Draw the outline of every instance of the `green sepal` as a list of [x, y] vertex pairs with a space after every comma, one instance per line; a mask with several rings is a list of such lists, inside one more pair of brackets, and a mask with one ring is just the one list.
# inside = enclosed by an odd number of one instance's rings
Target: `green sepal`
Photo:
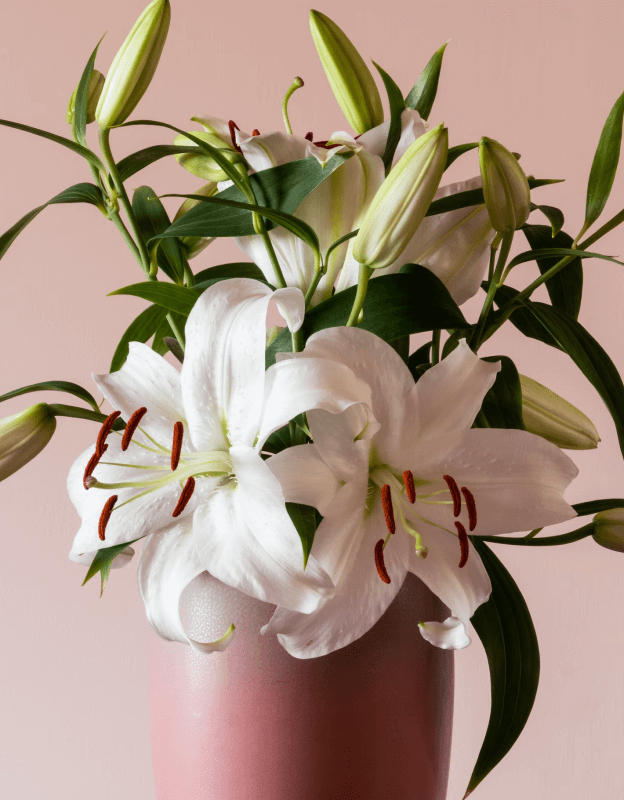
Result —
[[[170, 219], [161, 201], [149, 186], [142, 186], [134, 191], [132, 202], [133, 211], [145, 240], [149, 241], [159, 236], [170, 227]], [[181, 283], [184, 275], [184, 259], [180, 241], [176, 238], [170, 238], [160, 241], [157, 253], [158, 265], [167, 276], [175, 283]]]
[[435, 52], [426, 66], [412, 89], [405, 99], [405, 103], [406, 107], [416, 110], [423, 120], [427, 120], [431, 111], [436, 97], [444, 53], [448, 43], [445, 43]]
[[286, 502], [285, 505], [290, 518], [294, 525], [301, 540], [303, 551], [303, 568], [306, 568], [318, 525], [318, 512], [314, 507], [297, 503]]
[[0, 396], [0, 402], [7, 400], [29, 393], [37, 391], [61, 391], [72, 395], [81, 399], [93, 408], [94, 411], [99, 413], [99, 407], [92, 394], [79, 385], [71, 382], [63, 381], [44, 381], [17, 389]]
[[167, 310], [161, 306], [157, 305], [152, 305], [140, 313], [126, 330], [118, 344], [112, 359], [110, 367], [110, 373], [117, 371], [122, 367], [126, 360], [128, 355], [130, 342], [134, 341], [144, 343], [148, 341], [158, 328], [162, 320], [166, 318]]
[[391, 168], [393, 159], [400, 140], [401, 132], [401, 115], [406, 106], [400, 89], [390, 75], [383, 70], [377, 63], [373, 61], [374, 65], [378, 71], [383, 81], [387, 93], [390, 111], [390, 123], [385, 151], [382, 157], [385, 169], [387, 174]]
[[506, 755], [518, 739], [530, 715], [538, 689], [540, 666], [540, 656], [536, 632], [526, 603], [517, 585], [507, 570], [487, 545], [476, 536], [470, 536], [470, 542], [481, 558], [492, 584], [492, 593], [489, 600], [477, 609], [471, 620], [487, 654], [491, 685], [491, 708], [488, 726], [478, 758], [469, 782], [465, 798], [469, 795]]
[[[552, 305], [577, 320], [581, 305], [583, 285], [583, 267], [581, 258], [576, 258], [545, 282]], [[537, 225], [525, 225], [522, 229], [532, 250], [540, 250], [551, 245], [556, 247], [571, 248], [573, 241], [571, 236], [560, 230], [553, 238], [549, 226]], [[539, 270], [542, 275], [555, 265], [559, 259], [555, 258], [539, 258], [537, 262]]]
[[98, 550], [82, 584], [83, 586], [99, 572], [101, 576], [101, 586], [100, 597], [102, 597], [104, 589], [108, 580], [113, 560], [117, 556], [128, 547], [135, 543], [138, 539], [121, 544]]
[[494, 383], [485, 396], [480, 410], [472, 427], [526, 430], [522, 414], [522, 397], [520, 381], [517, 369], [513, 361], [508, 356], [492, 356], [481, 359], [490, 363], [501, 362], [501, 368], [497, 375]]

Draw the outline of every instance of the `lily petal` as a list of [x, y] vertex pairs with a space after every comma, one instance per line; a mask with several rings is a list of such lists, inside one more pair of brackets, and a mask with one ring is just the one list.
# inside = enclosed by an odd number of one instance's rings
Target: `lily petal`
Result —
[[[401, 136], [393, 159], [392, 167], [398, 162], [408, 147], [418, 138], [426, 133], [427, 126], [416, 111], [411, 109], [405, 109], [401, 115]], [[382, 157], [385, 151], [390, 127], [390, 120], [385, 120], [384, 122], [360, 135], [357, 139], [357, 143], [365, 148], [370, 153]]]
[[[317, 447], [313, 444], [307, 444], [287, 448], [283, 451], [268, 459], [266, 463], [279, 482], [284, 496], [287, 501], [308, 505], [317, 508], [321, 514], [324, 514], [339, 488], [340, 483], [334, 474], [319, 455]], [[332, 419], [334, 415], [327, 415]]]
[[439, 648], [456, 650], [465, 648], [471, 643], [471, 639], [467, 634], [464, 624], [457, 618], [451, 616], [443, 622], [424, 622], [419, 623], [420, 632], [424, 639]]

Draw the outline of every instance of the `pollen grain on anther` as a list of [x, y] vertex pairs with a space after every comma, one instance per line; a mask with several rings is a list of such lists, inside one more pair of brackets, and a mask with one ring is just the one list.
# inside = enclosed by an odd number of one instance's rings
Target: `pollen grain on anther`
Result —
[[390, 534], [394, 534], [396, 530], [396, 525], [394, 517], [390, 485], [384, 484], [381, 488], [381, 501], [387, 528]]
[[116, 420], [120, 417], [121, 413], [120, 411], [115, 411], [109, 415], [103, 423], [97, 437], [96, 444], [96, 452], [101, 459], [106, 449], [105, 442]]
[[229, 130], [233, 146], [238, 152], [243, 153], [239, 145], [236, 140], [235, 131], [240, 131], [239, 127], [232, 119], [228, 123]]
[[183, 438], [184, 428], [182, 421], [178, 421], [174, 424], [171, 457], [171, 469], [176, 470], [178, 466], [180, 459]]
[[[100, 460], [101, 456], [96, 452], [91, 457], [85, 469], [83, 477], [83, 485], [85, 489], [89, 488], [88, 482], [91, 477], [94, 470], [98, 464]], [[109, 447], [104, 444], [104, 451]]]
[[260, 135], [260, 131], [258, 129], [254, 129], [252, 133], [252, 136], [258, 136]]
[[311, 131], [307, 133], [304, 138], [309, 141], [312, 142], [313, 142], [313, 132]]
[[416, 494], [414, 480], [412, 472], [410, 470], [406, 470], [403, 474], [403, 481], [405, 486], [407, 498], [410, 503], [414, 505], [416, 498]]
[[469, 529], [471, 532], [475, 530], [477, 523], [477, 512], [475, 499], [471, 491], [465, 487], [460, 488], [467, 508], [469, 519]]
[[391, 580], [386, 568], [383, 554], [384, 540], [380, 539], [375, 546], [375, 562], [379, 576], [384, 583], [390, 584]]
[[453, 477], [447, 474], [442, 476], [447, 484], [453, 503], [453, 513], [456, 518], [461, 512], [461, 496], [459, 488]]
[[115, 504], [118, 499], [118, 495], [112, 495], [106, 502], [101, 513], [98, 526], [98, 531], [100, 541], [105, 541], [105, 531]]
[[195, 485], [195, 480], [191, 475], [187, 480], [174, 510], [172, 514], [173, 517], [177, 517], [182, 513], [189, 501], [194, 491]]
[[460, 521], [455, 521], [455, 525], [457, 529], [460, 546], [460, 561], [458, 565], [459, 568], [463, 568], [467, 564], [469, 553], [469, 539], [464, 525]]
[[132, 414], [126, 425], [121, 442], [121, 447], [122, 451], [126, 451], [130, 444], [133, 436], [143, 417], [147, 412], [146, 407], [141, 407]]

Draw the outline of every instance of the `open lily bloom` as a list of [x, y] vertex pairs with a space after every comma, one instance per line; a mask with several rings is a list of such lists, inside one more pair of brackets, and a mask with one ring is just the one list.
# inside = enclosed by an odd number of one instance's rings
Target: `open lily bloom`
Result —
[[186, 325], [187, 347], [181, 373], [144, 344], [132, 343], [127, 361], [119, 372], [93, 377], [103, 394], [128, 422], [123, 437], [104, 425], [95, 447], [81, 454], [68, 476], [68, 492], [82, 519], [69, 558], [90, 564], [97, 550], [152, 535], [141, 556], [140, 580], [150, 622], [164, 637], [188, 641], [180, 623], [178, 601], [183, 588], [204, 569], [225, 583], [259, 599], [308, 613], [333, 592], [333, 583], [324, 569], [311, 557], [304, 573], [301, 541], [286, 510], [281, 487], [260, 454], [267, 437], [298, 414], [315, 407], [336, 414], [365, 399], [369, 388], [346, 366], [323, 359], [292, 360], [264, 369], [265, 325], [268, 304], [273, 298], [294, 331], [303, 319], [303, 295], [291, 287], [273, 292], [261, 282], [241, 278], [225, 281], [210, 288], [198, 299]]
[[333, 328], [315, 334], [295, 360], [327, 358], [348, 366], [371, 386], [374, 423], [366, 419], [359, 405], [335, 417], [318, 410], [307, 414], [314, 443], [288, 449], [270, 459], [270, 467], [281, 483], [286, 499], [315, 506], [323, 516], [311, 551], [336, 584], [335, 596], [323, 600], [315, 612], [307, 616], [279, 607], [263, 632], [275, 632], [288, 652], [299, 658], [316, 657], [346, 646], [372, 627], [396, 596], [408, 571], [415, 572], [452, 611], [448, 620], [421, 622], [420, 633], [438, 647], [458, 649], [471, 643], [466, 631], [469, 618], [491, 592], [490, 580], [477, 553], [470, 547], [467, 534], [501, 534], [556, 523], [576, 516], [562, 493], [578, 472], [573, 462], [555, 446], [523, 430], [470, 429], [485, 394], [493, 383], [500, 366], [479, 360], [464, 341], [445, 359], [425, 373], [417, 384], [396, 351], [371, 333], [352, 328]]

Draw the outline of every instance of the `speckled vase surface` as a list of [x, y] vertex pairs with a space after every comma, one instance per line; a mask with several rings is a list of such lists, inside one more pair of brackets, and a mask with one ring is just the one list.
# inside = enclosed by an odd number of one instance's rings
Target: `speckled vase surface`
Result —
[[453, 654], [433, 647], [421, 638], [416, 624], [422, 619], [444, 619], [444, 608], [419, 580], [410, 574], [393, 604], [373, 629], [355, 643], [325, 657], [302, 661], [289, 656], [274, 637], [261, 637], [258, 630], [269, 618], [274, 607], [253, 599], [204, 574], [187, 587], [181, 602], [188, 632], [196, 640], [215, 640], [233, 621], [237, 628], [234, 641], [225, 652], [204, 656], [183, 645], [153, 638], [150, 701], [156, 795], [158, 800], [426, 800], [445, 800], [450, 752], [453, 702]]

